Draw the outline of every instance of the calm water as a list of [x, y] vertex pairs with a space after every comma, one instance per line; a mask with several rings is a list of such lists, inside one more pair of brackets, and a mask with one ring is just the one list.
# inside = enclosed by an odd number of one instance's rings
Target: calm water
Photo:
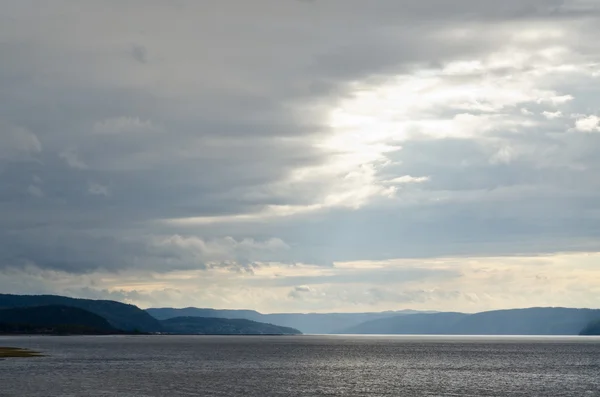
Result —
[[600, 338], [587, 338], [389, 337], [320, 336], [284, 337], [186, 337], [152, 336], [118, 337], [0, 337], [0, 345], [28, 347], [40, 350], [49, 356], [41, 358], [0, 360], [0, 396], [301, 396], [600, 396]]

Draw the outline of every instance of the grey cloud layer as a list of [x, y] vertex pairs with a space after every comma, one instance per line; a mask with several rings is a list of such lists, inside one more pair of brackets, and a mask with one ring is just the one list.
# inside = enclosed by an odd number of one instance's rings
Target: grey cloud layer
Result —
[[[599, 113], [600, 47], [597, 42], [599, 7], [594, 1], [374, 1], [222, 1], [211, 3], [184, 1], [35, 2], [0, 1], [3, 16], [0, 25], [0, 210], [0, 269], [34, 266], [76, 274], [127, 269], [162, 273], [219, 266], [233, 270], [250, 269], [261, 262], [306, 263], [330, 267], [334, 261], [404, 257], [535, 253], [599, 249], [594, 239], [600, 230], [598, 211], [600, 134], [593, 127], [576, 129], [577, 120]], [[447, 91], [446, 100], [422, 92], [432, 106], [413, 109], [415, 119], [447, 120], [453, 123], [409, 125], [406, 140], [383, 139], [365, 144], [365, 152], [386, 144], [400, 149], [361, 160], [360, 153], [353, 153], [357, 166], [348, 166], [342, 150], [322, 145], [334, 132], [329, 111], [356, 97], [357, 85], [366, 91], [398, 76], [406, 76], [405, 90], [425, 72], [437, 73], [435, 89]], [[164, 221], [197, 217], [240, 216], [293, 208], [290, 217], [231, 218], [225, 222], [180, 224]], [[491, 58], [487, 65], [457, 72], [449, 69], [454, 63]], [[498, 94], [483, 92], [471, 99], [463, 87], [485, 87], [487, 81]], [[385, 183], [406, 176], [423, 179], [417, 183]], [[371, 276], [375, 285], [390, 275], [384, 272]], [[285, 285], [304, 284], [307, 279], [291, 278]], [[362, 186], [374, 187], [369, 193], [358, 192]], [[449, 124], [447, 136], [436, 135]], [[495, 54], [516, 57], [494, 60]]]

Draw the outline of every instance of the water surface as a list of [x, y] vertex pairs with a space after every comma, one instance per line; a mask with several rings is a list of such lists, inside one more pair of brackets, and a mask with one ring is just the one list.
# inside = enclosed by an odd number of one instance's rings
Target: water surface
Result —
[[120, 336], [98, 337], [0, 337], [0, 345], [30, 348], [48, 355], [40, 358], [0, 360], [0, 396], [130, 396], [443, 396], [600, 396], [600, 337], [445, 337], [391, 336], [287, 336], [283, 337], [239, 336], [224, 337], [210, 336]]

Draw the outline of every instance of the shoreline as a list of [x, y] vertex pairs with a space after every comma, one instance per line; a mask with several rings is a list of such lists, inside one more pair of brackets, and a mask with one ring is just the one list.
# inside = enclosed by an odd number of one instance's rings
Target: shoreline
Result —
[[25, 348], [13, 347], [6, 347], [0, 346], [0, 359], [7, 358], [16, 358], [39, 357], [45, 356], [39, 352], [29, 349]]

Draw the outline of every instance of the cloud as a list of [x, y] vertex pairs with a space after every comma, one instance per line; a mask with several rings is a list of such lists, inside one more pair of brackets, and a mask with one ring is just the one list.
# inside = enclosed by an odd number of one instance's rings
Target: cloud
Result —
[[131, 54], [132, 56], [137, 62], [142, 63], [147, 63], [148, 59], [147, 58], [147, 51], [146, 47], [143, 46], [138, 44], [134, 44], [131, 48]]
[[96, 183], [90, 182], [88, 185], [88, 193], [92, 195], [95, 195], [108, 197], [110, 194], [109, 188], [106, 186]]
[[2, 145], [0, 147], [0, 160], [6, 160], [13, 161], [21, 159], [26, 159], [41, 152], [42, 150], [42, 145], [37, 136], [27, 129], [5, 122], [0, 119], [0, 137], [2, 141]]
[[[21, 291], [25, 288], [46, 293], [67, 292], [72, 295], [98, 299], [115, 299], [137, 304], [143, 307], [158, 306], [166, 302], [177, 307], [193, 305], [226, 308], [248, 308], [248, 301], [253, 303], [252, 307], [263, 312], [284, 312], [290, 310], [330, 312], [347, 311], [378, 311], [408, 308], [427, 310], [434, 309], [471, 312], [511, 307], [544, 306], [593, 306], [598, 292], [599, 270], [597, 266], [598, 255], [590, 253], [560, 254], [543, 256], [434, 258], [424, 259], [399, 259], [375, 262], [365, 261], [338, 263], [330, 269], [312, 266], [274, 264], [257, 268], [255, 272], [230, 272], [222, 268], [176, 271], [160, 277], [154, 274], [128, 270], [115, 274], [103, 272], [76, 275], [63, 271], [38, 269], [30, 265], [20, 269], [0, 269], [0, 288], [8, 293]], [[360, 273], [368, 270], [378, 278], [389, 280], [384, 284], [374, 284], [364, 277], [332, 279], [322, 284], [319, 276], [325, 273], [343, 275], [348, 271]], [[400, 277], [404, 272], [419, 268], [423, 271], [419, 277]], [[300, 278], [308, 280], [307, 284], [290, 284]], [[390, 272], [396, 272], [397, 277], [390, 277]]]
[[30, 195], [37, 197], [43, 197], [44, 195], [43, 191], [42, 190], [39, 186], [31, 185], [27, 189]]
[[138, 118], [130, 117], [118, 117], [116, 118], [111, 118], [95, 123], [93, 128], [94, 132], [101, 134], [113, 134], [130, 133], [141, 132], [150, 130], [151, 131], [156, 129], [152, 122], [148, 121], [143, 121]]
[[550, 120], [556, 119], [562, 117], [562, 112], [558, 111], [553, 112], [545, 111], [541, 113], [543, 116]]
[[294, 288], [294, 291], [301, 292], [310, 292], [311, 290], [311, 288], [307, 286], [299, 286]]
[[314, 292], [312, 288], [308, 286], [296, 286], [288, 293], [288, 297], [292, 299], [297, 299], [301, 300], [305, 298], [306, 294], [310, 294], [310, 293]]
[[276, 256], [290, 247], [285, 242], [277, 238], [273, 238], [263, 241], [256, 241], [250, 238], [246, 238], [239, 240], [229, 237], [218, 239], [207, 240], [191, 236], [173, 235], [155, 240], [154, 246], [166, 253], [176, 256], [185, 261], [201, 263], [207, 266], [219, 266], [224, 265], [234, 267], [251, 267], [261, 264], [258, 262], [273, 260], [272, 256]]
[[600, 132], [600, 117], [593, 115], [585, 116], [576, 116], [577, 118], [575, 122], [575, 130], [582, 132]]
[[75, 148], [70, 147], [66, 149], [59, 153], [59, 157], [65, 161], [69, 167], [77, 169], [84, 169], [88, 168], [87, 164], [80, 159]]
[[403, 175], [405, 176], [398, 177], [387, 181], [387, 183], [394, 184], [403, 184], [416, 183], [420, 183], [425, 182], [429, 180], [429, 177], [415, 177], [408, 175]]
[[[88, 3], [75, 9], [68, 1], [57, 0], [53, 7], [36, 8], [26, 2], [4, 2], [0, 55], [0, 186], [0, 268], [24, 291], [59, 291], [75, 279], [70, 293], [85, 296], [112, 296], [144, 304], [197, 302], [201, 304], [307, 310], [393, 307], [393, 301], [425, 306], [497, 307], [503, 298], [517, 305], [533, 296], [514, 288], [511, 300], [498, 290], [493, 301], [482, 290], [493, 279], [476, 279], [474, 270], [451, 258], [488, 258], [598, 251], [600, 144], [596, 99], [600, 92], [600, 45], [590, 38], [598, 33], [600, 11], [594, 2], [533, 0], [496, 3], [469, 0], [420, 2], [381, 0], [374, 4], [358, 1], [296, 2], [220, 2], [209, 10], [197, 2], [115, 1]], [[339, 263], [414, 260], [414, 266], [351, 269]], [[587, 293], [564, 289], [564, 301], [588, 304], [592, 286], [585, 283]], [[434, 265], [426, 258], [447, 258], [457, 269]], [[489, 260], [487, 266], [500, 273], [508, 266], [501, 260]], [[583, 268], [575, 255], [567, 259], [574, 270]], [[529, 275], [526, 262], [513, 271]], [[459, 284], [461, 270], [471, 275]]]

